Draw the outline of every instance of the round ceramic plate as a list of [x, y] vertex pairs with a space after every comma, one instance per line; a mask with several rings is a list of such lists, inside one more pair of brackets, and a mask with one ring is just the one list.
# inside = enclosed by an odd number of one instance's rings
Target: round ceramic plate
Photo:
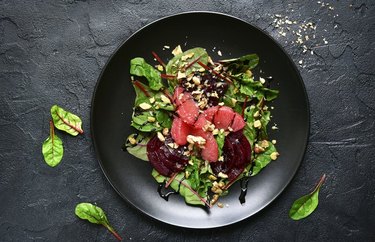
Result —
[[[91, 128], [93, 140], [101, 168], [110, 183], [122, 198], [144, 213], [160, 221], [178, 226], [193, 228], [212, 228], [231, 224], [247, 218], [263, 209], [279, 195], [292, 179], [302, 161], [308, 139], [309, 127], [309, 105], [304, 85], [295, 65], [278, 43], [264, 32], [256, 27], [232, 16], [209, 12], [189, 12], [163, 18], [144, 27], [134, 34], [119, 47], [111, 57], [103, 70], [96, 86], [92, 101]], [[158, 185], [151, 175], [152, 168], [149, 163], [138, 159], [125, 152], [121, 148], [128, 135], [135, 132], [130, 126], [135, 93], [130, 81], [129, 67], [130, 60], [135, 57], [144, 57], [148, 63], [156, 64], [150, 52], [155, 51], [165, 61], [172, 57], [171, 50], [179, 44], [184, 50], [194, 47], [204, 47], [214, 60], [237, 57], [251, 53], [257, 53], [260, 58], [260, 69], [265, 73], [274, 77], [273, 87], [280, 91], [279, 98], [271, 105], [274, 106], [272, 123], [276, 123], [279, 129], [270, 133], [270, 138], [277, 140], [277, 147], [281, 156], [264, 169], [256, 176], [250, 179], [246, 198], [247, 202], [241, 205], [238, 198], [240, 193], [239, 184], [233, 184], [228, 195], [220, 200], [226, 205], [223, 209], [216, 206], [209, 210], [186, 205], [183, 198], [177, 195], [171, 196], [168, 202], [158, 196], [157, 189]], [[170, 49], [163, 50], [163, 46], [170, 46]], [[222, 56], [218, 56], [217, 50], [221, 50]]]

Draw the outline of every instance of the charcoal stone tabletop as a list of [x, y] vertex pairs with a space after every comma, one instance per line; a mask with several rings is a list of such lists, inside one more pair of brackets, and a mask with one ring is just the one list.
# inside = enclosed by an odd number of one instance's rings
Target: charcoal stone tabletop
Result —
[[[0, 0], [0, 241], [115, 241], [114, 237], [104, 228], [79, 219], [73, 211], [77, 203], [88, 201], [98, 204], [105, 210], [112, 225], [125, 241], [375, 241], [375, 20], [375, 2], [370, 0], [305, 0], [301, 1], [281, 0], [216, 0], [210, 1], [154, 0], [101, 1], [79, 0], [34, 1], [26, 0]], [[212, 11], [231, 15], [257, 26], [275, 39], [285, 50], [296, 64], [304, 82], [309, 99], [311, 115], [309, 142], [301, 165], [292, 181], [276, 200], [257, 214], [240, 222], [225, 227], [209, 229], [188, 229], [165, 224], [141, 213], [122, 199], [110, 185], [99, 166], [90, 133], [90, 114], [92, 95], [99, 76], [110, 56], [121, 43], [142, 27], [158, 19], [187, 11]], [[85, 133], [76, 137], [64, 135], [64, 156], [61, 164], [51, 169], [44, 161], [41, 150], [43, 141], [49, 136], [50, 107], [56, 103], [81, 117]], [[295, 221], [289, 218], [288, 213], [292, 203], [301, 196], [309, 192], [323, 174], [327, 174], [327, 179], [320, 191], [318, 208], [306, 219]], [[203, 26], [184, 26], [194, 28], [202, 28]]]

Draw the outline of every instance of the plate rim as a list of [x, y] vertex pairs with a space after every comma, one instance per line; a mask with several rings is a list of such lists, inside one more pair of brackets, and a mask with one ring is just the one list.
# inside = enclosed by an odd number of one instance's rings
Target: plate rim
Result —
[[[149, 23], [141, 27], [118, 45], [108, 58], [105, 64], [102, 68], [98, 77], [92, 94], [90, 112], [90, 126], [91, 138], [95, 152], [95, 156], [105, 177], [111, 186], [121, 198], [142, 214], [144, 214], [153, 219], [176, 227], [192, 229], [213, 229], [228, 226], [246, 220], [252, 216], [253, 216], [271, 204], [290, 184], [300, 167], [305, 157], [307, 148], [309, 142], [311, 125], [311, 119], [310, 104], [308, 95], [305, 84], [296, 64], [291, 57], [281, 45], [279, 42], [274, 39], [271, 35], [261, 28], [238, 17], [225, 13], [213, 11], [201, 11], [198, 10], [194, 11], [186, 11], [162, 17], [152, 21]], [[94, 105], [99, 85], [107, 67], [122, 46], [135, 35], [147, 28], [160, 21], [183, 15], [188, 15], [190, 14], [207, 14], [218, 15], [231, 18], [244, 23], [249, 26], [258, 30], [272, 41], [277, 46], [290, 62], [292, 67], [300, 81], [305, 98], [307, 110], [307, 123], [306, 140], [303, 145], [304, 149], [300, 158], [300, 161], [285, 184], [272, 198], [250, 214], [242, 218], [229, 222], [224, 223], [220, 225], [210, 226], [186, 226], [170, 222], [164, 219], [160, 219], [146, 211], [139, 208], [118, 190], [107, 173], [105, 169], [100, 155], [98, 146], [95, 140], [94, 123]]]

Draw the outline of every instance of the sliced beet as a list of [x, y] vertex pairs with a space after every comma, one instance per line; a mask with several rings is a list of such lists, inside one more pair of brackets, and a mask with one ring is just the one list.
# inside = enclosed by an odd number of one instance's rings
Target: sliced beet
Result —
[[231, 182], [237, 178], [241, 174], [245, 168], [250, 162], [251, 158], [251, 148], [249, 143], [247, 139], [242, 132], [234, 132], [236, 133], [231, 133], [226, 137], [224, 145], [223, 150], [224, 161], [220, 162], [211, 163], [211, 167], [216, 175], [221, 172], [228, 175], [229, 182]]
[[[155, 135], [147, 144], [147, 155], [151, 165], [162, 175], [170, 177], [174, 173], [182, 171], [188, 162], [188, 158], [185, 156], [183, 156], [183, 151], [185, 147], [181, 146], [176, 149], [171, 149], [167, 146], [165, 142], [161, 142]], [[170, 142], [173, 142], [172, 138], [169, 138]]]

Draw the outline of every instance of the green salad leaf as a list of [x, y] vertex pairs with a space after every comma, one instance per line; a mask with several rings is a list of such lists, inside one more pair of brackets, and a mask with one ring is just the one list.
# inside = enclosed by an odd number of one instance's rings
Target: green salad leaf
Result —
[[147, 143], [149, 142], [150, 138], [150, 136], [145, 136], [141, 134], [130, 134], [125, 145], [126, 147], [126, 149], [129, 153], [138, 158], [145, 161], [148, 161], [147, 150]]
[[326, 176], [325, 173], [320, 179], [318, 183], [312, 192], [298, 199], [293, 203], [291, 208], [289, 212], [289, 217], [294, 220], [299, 220], [305, 218], [311, 214], [313, 212], [314, 212], [317, 207], [319, 202], [318, 198], [320, 189], [325, 180]]
[[66, 132], [74, 136], [76, 136], [83, 133], [83, 131], [81, 127], [82, 123], [81, 119], [78, 116], [67, 111], [57, 105], [53, 105], [51, 108], [51, 115], [53, 120], [54, 126], [58, 129]]
[[[185, 172], [182, 172], [175, 175], [170, 178], [166, 177], [162, 175], [154, 169], [152, 171], [152, 175], [158, 183], [170, 182], [170, 187], [174, 190], [179, 192], [180, 195], [185, 198], [185, 202], [188, 204], [195, 205], [205, 205], [210, 206], [208, 202], [207, 192], [205, 192], [198, 188], [197, 190], [201, 190], [202, 191], [197, 191], [192, 187], [196, 185], [195, 183], [194, 185], [193, 179], [186, 179], [185, 176]], [[169, 181], [169, 179], [174, 179], [171, 181]], [[207, 188], [203, 188], [208, 190], [208, 186]]]
[[223, 132], [219, 132], [216, 136], [215, 138], [218, 145], [219, 157], [221, 156], [223, 151], [222, 150], [224, 145], [225, 139], [225, 133]]
[[171, 128], [172, 122], [172, 111], [174, 111], [174, 107], [171, 100], [167, 95], [160, 91], [156, 92], [152, 90], [146, 85], [138, 81], [134, 81], [133, 84], [136, 93], [135, 104], [134, 103], [135, 108], [133, 113], [132, 118], [131, 126], [142, 132], [153, 132], [162, 130], [164, 128]]
[[[188, 75], [196, 71], [198, 71], [203, 68], [197, 63], [192, 64], [194, 65], [189, 66], [190, 64], [199, 58], [199, 61], [203, 63], [203, 64], [207, 64], [208, 62], [209, 57], [205, 49], [198, 47], [196, 48], [190, 49], [182, 53], [178, 54], [169, 61], [166, 66], [166, 73], [170, 75], [177, 75], [178, 71], [183, 70], [184, 70], [186, 75]], [[186, 67], [188, 66], [190, 67], [185, 70], [184, 68]]]
[[225, 66], [228, 67], [228, 71], [232, 73], [233, 74], [244, 73], [248, 70], [255, 68], [258, 64], [259, 62], [259, 58], [257, 54], [250, 54], [238, 58], [223, 60], [218, 61]]
[[[257, 145], [263, 149], [264, 149], [264, 151], [260, 153], [255, 155], [253, 169], [252, 167], [252, 172], [251, 176], [255, 176], [256, 175], [273, 160], [275, 160], [279, 154], [278, 153], [274, 145], [272, 142], [265, 140], [261, 140], [263, 141], [259, 141], [256, 145]], [[268, 143], [265, 146], [264, 143]]]
[[92, 223], [97, 224], [104, 225], [102, 226], [106, 227], [120, 242], [122, 239], [112, 227], [109, 223], [105, 213], [101, 208], [90, 203], [81, 203], [76, 205], [75, 211], [75, 215], [84, 220], [87, 220]]
[[160, 75], [161, 73], [153, 67], [146, 62], [143, 58], [138, 57], [133, 59], [132, 59], [130, 63], [130, 74], [133, 75], [145, 77], [148, 80], [149, 86], [152, 90], [158, 91], [159, 90], [163, 87], [162, 80]]
[[63, 156], [64, 150], [62, 141], [54, 132], [54, 126], [52, 121], [50, 121], [50, 136], [43, 142], [42, 149], [42, 153], [44, 157], [45, 162], [50, 166], [53, 167], [57, 166], [61, 161]]

